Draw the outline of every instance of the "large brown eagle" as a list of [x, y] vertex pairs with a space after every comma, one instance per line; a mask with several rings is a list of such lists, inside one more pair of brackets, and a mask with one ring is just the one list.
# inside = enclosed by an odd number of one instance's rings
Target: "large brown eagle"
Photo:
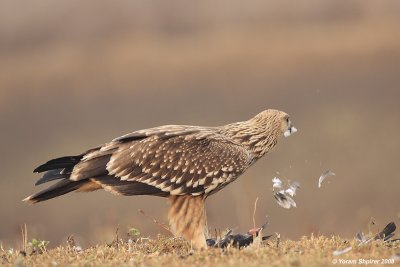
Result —
[[110, 142], [87, 151], [77, 156], [68, 156], [54, 159], [36, 168], [34, 172], [40, 173], [45, 172], [42, 178], [37, 181], [36, 185], [55, 180], [60, 180], [46, 189], [28, 197], [23, 201], [29, 201], [35, 203], [50, 199], [73, 191], [80, 192], [86, 192], [102, 189], [118, 195], [150, 195], [166, 197], [170, 200], [171, 205], [168, 216], [171, 228], [177, 236], [182, 236], [191, 242], [197, 248], [206, 248], [205, 233], [205, 227], [206, 221], [204, 204], [207, 197], [217, 192], [236, 179], [260, 158], [274, 147], [282, 136], [288, 136], [297, 131], [292, 125], [288, 114], [277, 110], [266, 110], [246, 121], [238, 122], [219, 127], [209, 127], [174, 125], [162, 126], [133, 132], [115, 139]]

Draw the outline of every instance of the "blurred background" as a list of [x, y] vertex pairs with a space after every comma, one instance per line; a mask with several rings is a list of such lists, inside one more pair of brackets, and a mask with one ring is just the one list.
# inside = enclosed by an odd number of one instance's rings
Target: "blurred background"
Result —
[[[22, 204], [21, 199], [42, 188], [35, 188], [34, 183], [40, 176], [31, 172], [36, 166], [54, 157], [77, 154], [130, 131], [166, 124], [219, 125], [247, 119], [267, 108], [276, 108], [288, 112], [299, 132], [281, 143], [238, 180], [208, 200], [208, 222], [211, 229], [233, 228], [236, 232], [244, 232], [251, 228], [254, 202], [259, 197], [256, 218], [257, 223], [262, 224], [268, 215], [268, 233], [279, 232], [285, 238], [295, 239], [310, 234], [338, 234], [344, 237], [353, 237], [357, 231], [381, 230], [390, 220], [399, 224], [400, 182], [398, 168], [400, 145], [399, 132], [400, 98], [400, 2], [396, 0], [378, 1], [216, 1], [110, 1], [44, 0], [39, 2], [19, 1], [1, 1], [0, 6], [0, 158], [1, 169], [0, 190], [0, 242], [8, 246], [20, 246], [20, 225], [26, 222], [29, 236], [51, 241], [52, 246], [64, 244], [68, 235], [73, 234], [79, 243], [85, 246], [112, 241], [117, 227], [122, 237], [130, 227], [138, 228], [144, 236], [154, 237], [165, 231], [136, 211], [142, 208], [148, 216], [166, 222], [166, 200], [154, 197], [116, 197], [103, 191], [86, 194], [75, 193], [35, 205]], [[273, 198], [271, 180], [277, 173], [283, 179], [300, 181], [301, 187], [295, 199], [299, 207], [288, 210], [279, 207]], [[330, 169], [337, 175], [327, 179], [320, 190], [317, 186], [320, 173]]]

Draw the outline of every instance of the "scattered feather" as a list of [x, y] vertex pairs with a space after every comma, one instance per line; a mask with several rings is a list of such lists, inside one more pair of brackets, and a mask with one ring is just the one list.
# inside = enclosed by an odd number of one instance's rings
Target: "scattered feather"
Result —
[[329, 170], [327, 171], [326, 171], [319, 177], [319, 181], [318, 186], [320, 189], [322, 185], [322, 183], [327, 177], [336, 175], [336, 174]]
[[75, 246], [71, 249], [73, 249], [73, 251], [79, 253], [83, 251], [82, 247], [80, 246]]
[[391, 241], [393, 240], [389, 240], [395, 235], [394, 233], [396, 229], [396, 226], [394, 222], [389, 222], [391, 223], [387, 224], [383, 230], [372, 237], [370, 237], [361, 232], [357, 233], [356, 238], [359, 244], [358, 243], [359, 246], [364, 245], [368, 243], [373, 240], [382, 240], [385, 242]]
[[367, 244], [371, 239], [370, 237], [361, 232], [359, 232], [358, 234], [357, 232], [356, 239], [358, 241], [359, 245]]
[[390, 241], [394, 241], [391, 239], [394, 235], [395, 234], [390, 234], [383, 239], [384, 241], [385, 242]]
[[340, 250], [333, 251], [333, 256], [339, 256], [349, 252], [353, 249], [352, 248], [351, 246]]
[[400, 253], [398, 253], [393, 255], [389, 258], [395, 261], [396, 262], [400, 261]]
[[377, 240], [382, 240], [386, 241], [390, 239], [390, 238], [394, 236], [394, 233], [396, 229], [396, 226], [394, 222], [389, 222], [391, 223], [387, 224], [383, 230], [374, 236], [374, 239]]

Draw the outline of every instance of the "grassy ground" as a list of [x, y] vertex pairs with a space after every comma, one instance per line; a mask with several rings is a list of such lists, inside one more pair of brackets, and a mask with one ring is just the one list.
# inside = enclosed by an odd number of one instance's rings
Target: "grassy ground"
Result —
[[[369, 264], [365, 262], [361, 264], [374, 266], [385, 265], [393, 266], [399, 264], [400, 241], [385, 243], [381, 241], [375, 241], [359, 247], [355, 240], [344, 240], [338, 237], [313, 236], [305, 237], [298, 241], [280, 241], [275, 238], [257, 245], [253, 245], [244, 249], [228, 248], [224, 250], [216, 248], [198, 252], [192, 252], [189, 244], [179, 239], [173, 239], [160, 236], [156, 239], [139, 239], [135, 242], [130, 243], [125, 240], [120, 239], [108, 245], [100, 245], [82, 250], [75, 247], [72, 240], [64, 246], [51, 249], [37, 249], [41, 253], [32, 253], [32, 247], [28, 246], [26, 255], [18, 251], [1, 251], [0, 265], [27, 266], [149, 266], [273, 266], [331, 266], [336, 260], [336, 265], [360, 265], [359, 260], [376, 260], [379, 262]], [[352, 251], [339, 256], [333, 256], [332, 251], [353, 246]], [[344, 264], [342, 260], [357, 260], [355, 264]], [[381, 260], [389, 259], [386, 263]]]

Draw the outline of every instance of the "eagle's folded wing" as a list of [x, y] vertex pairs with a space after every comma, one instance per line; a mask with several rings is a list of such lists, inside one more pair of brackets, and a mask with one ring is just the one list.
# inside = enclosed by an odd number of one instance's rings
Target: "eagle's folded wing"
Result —
[[[158, 128], [147, 131], [140, 131], [118, 138], [96, 150], [88, 152], [74, 168], [69, 179], [76, 181], [84, 179], [91, 179], [112, 190], [110, 183], [111, 177], [117, 179], [115, 185], [117, 190], [120, 183], [126, 185], [139, 183], [148, 186], [150, 195], [153, 188], [171, 195], [179, 195], [190, 194], [195, 195], [208, 194], [219, 190], [243, 173], [251, 161], [251, 156], [246, 149], [221, 135], [215, 130], [199, 130], [194, 127], [182, 128]], [[128, 186], [124, 186], [125, 194], [135, 194], [136, 186], [131, 187], [132, 192], [126, 192]], [[101, 178], [107, 175], [107, 179]]]

